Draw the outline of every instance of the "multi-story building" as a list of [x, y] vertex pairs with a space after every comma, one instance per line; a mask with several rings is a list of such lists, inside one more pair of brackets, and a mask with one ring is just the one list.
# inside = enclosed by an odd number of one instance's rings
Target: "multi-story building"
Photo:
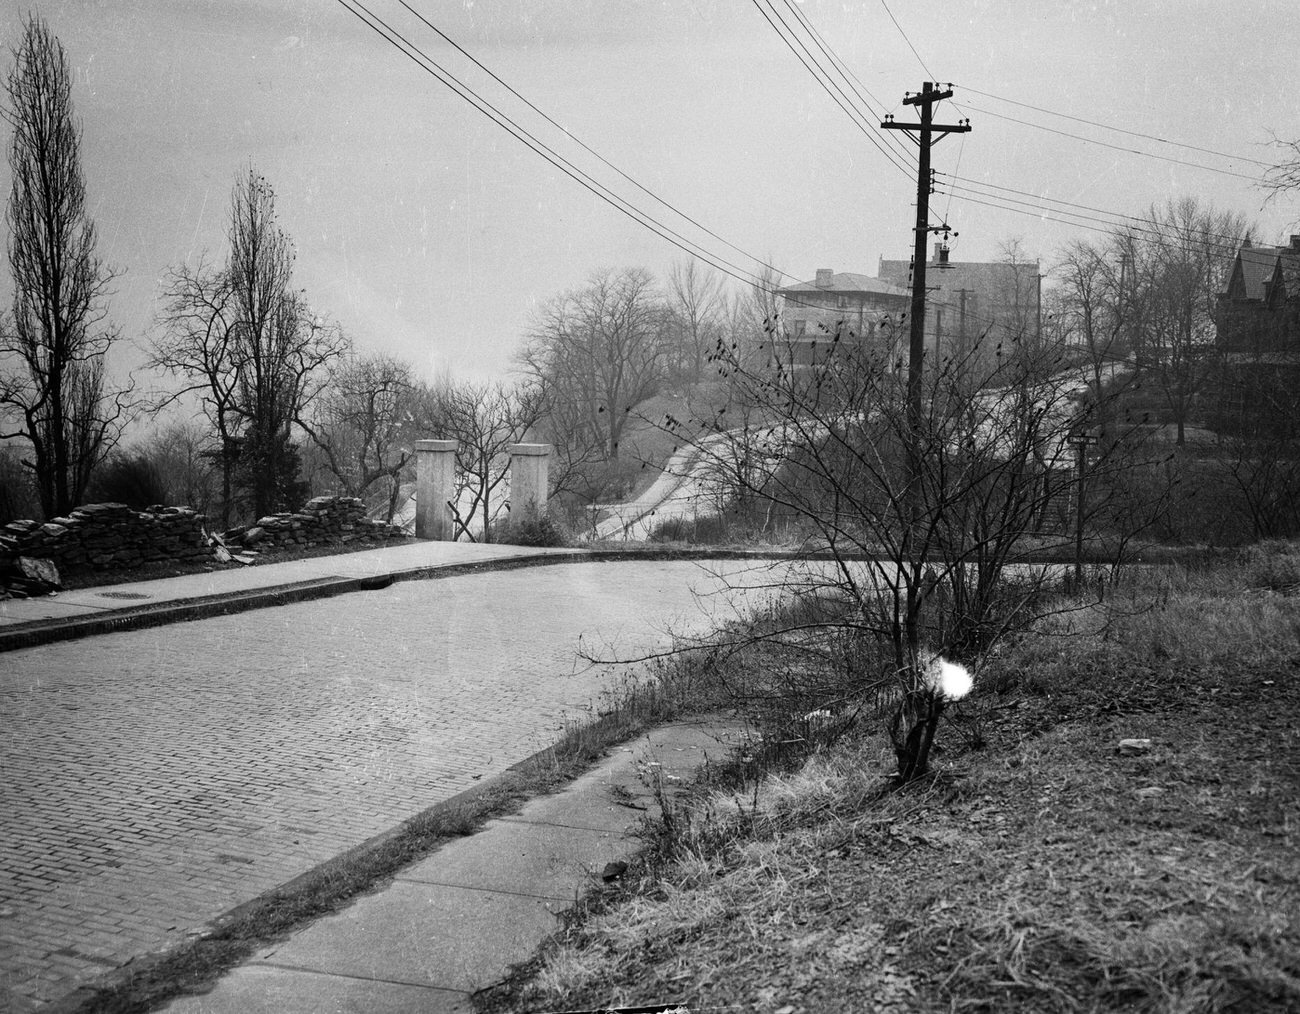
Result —
[[791, 359], [797, 364], [809, 364], [822, 361], [835, 335], [842, 341], [881, 341], [891, 321], [896, 323], [906, 314], [910, 298], [908, 290], [877, 278], [823, 268], [817, 270], [814, 280], [791, 285], [777, 291], [783, 302], [784, 339], [789, 342]]
[[[948, 260], [943, 244], [935, 243], [932, 259], [926, 263], [926, 353], [960, 360], [977, 348], [990, 351], [1018, 342], [1041, 342], [1041, 272], [1039, 261], [964, 262]], [[879, 279], [898, 287], [911, 287], [912, 261], [880, 259], [878, 271]]]
[[1300, 235], [1292, 235], [1287, 246], [1255, 246], [1247, 239], [1237, 252], [1225, 292], [1219, 295], [1216, 310], [1216, 353], [1221, 395], [1220, 407], [1226, 424], [1238, 419], [1245, 426], [1263, 425], [1277, 432], [1279, 426], [1292, 434], [1300, 422], [1293, 417], [1300, 385]]

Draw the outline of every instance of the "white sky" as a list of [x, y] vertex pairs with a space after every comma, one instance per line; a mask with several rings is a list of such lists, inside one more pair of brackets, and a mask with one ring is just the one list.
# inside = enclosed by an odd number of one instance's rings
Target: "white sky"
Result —
[[[363, 350], [387, 350], [428, 370], [445, 361], [456, 375], [481, 379], [507, 371], [534, 307], [603, 267], [646, 266], [661, 276], [682, 253], [615, 211], [518, 143], [372, 33], [334, 0], [53, 0], [35, 4], [64, 44], [76, 72], [74, 102], [85, 127], [84, 163], [104, 258], [123, 271], [110, 312], [128, 339], [141, 340], [153, 325], [161, 278], [169, 265], [224, 257], [224, 231], [232, 179], [251, 162], [275, 187], [281, 219], [298, 246], [297, 279], [315, 307], [340, 321]], [[750, 0], [408, 0], [477, 58], [610, 161], [732, 243], [804, 281], [820, 267], [875, 274], [878, 257], [908, 257], [915, 181], [885, 160], [786, 48]], [[935, 168], [973, 179], [1117, 212], [1139, 213], [1153, 201], [1190, 194], [1252, 218], [1261, 242], [1279, 241], [1300, 215], [1300, 197], [1262, 207], [1265, 194], [1249, 181], [1083, 143], [976, 111], [989, 110], [1118, 144], [1258, 175], [1259, 167], [1097, 130], [974, 94], [973, 89], [1137, 131], [1267, 161], [1270, 132], [1300, 138], [1300, 117], [1287, 91], [1300, 34], [1291, 0], [1062, 2], [1016, 0], [891, 1], [890, 8], [935, 76], [956, 83], [961, 112], [944, 103], [939, 120], [969, 115], [974, 131], [935, 148]], [[799, 7], [860, 79], [901, 121], [915, 118], [901, 97], [929, 77], [878, 0], [808, 0]], [[1018, 235], [1027, 253], [1050, 263], [1064, 241], [1098, 234], [940, 195], [931, 210], [958, 230], [954, 259], [996, 259], [1001, 242]], [[661, 219], [669, 214], [551, 129], [391, 0], [365, 0], [440, 62], [567, 156]], [[6, 46], [17, 45], [25, 3], [10, 3], [0, 19]], [[753, 262], [675, 219], [674, 226], [747, 269]]]

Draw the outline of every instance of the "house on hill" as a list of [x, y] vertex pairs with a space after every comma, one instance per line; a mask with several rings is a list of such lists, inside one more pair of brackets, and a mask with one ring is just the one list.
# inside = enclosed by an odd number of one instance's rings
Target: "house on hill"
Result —
[[1282, 424], [1289, 434], [1296, 429], [1295, 411], [1300, 382], [1300, 235], [1293, 235], [1286, 246], [1254, 246], [1247, 238], [1237, 252], [1225, 291], [1219, 295], [1216, 306], [1216, 342], [1221, 388], [1220, 407], [1226, 423], [1236, 419], [1245, 425], [1260, 424], [1273, 429]]
[[791, 361], [796, 365], [810, 365], [823, 361], [832, 345], [832, 337], [838, 334], [840, 340], [881, 341], [888, 321], [898, 321], [907, 311], [910, 301], [908, 289], [865, 275], [821, 268], [812, 281], [802, 282], [777, 290], [784, 303], [783, 316]]
[[[927, 303], [925, 329], [927, 354], [963, 359], [979, 341], [981, 351], [991, 354], [998, 347], [1028, 339], [1038, 343], [1041, 339], [1041, 270], [1039, 261], [964, 262], [948, 260], [943, 245], [936, 242], [926, 272]], [[912, 261], [879, 259], [878, 278], [898, 287], [910, 287]]]

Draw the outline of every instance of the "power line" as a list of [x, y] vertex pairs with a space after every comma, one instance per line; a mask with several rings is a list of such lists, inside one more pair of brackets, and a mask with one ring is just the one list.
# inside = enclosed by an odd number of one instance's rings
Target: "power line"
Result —
[[[1168, 235], [1150, 227], [1120, 226], [1116, 223], [1107, 223], [1099, 219], [1091, 219], [1109, 227], [1087, 224], [1087, 217], [1064, 211], [1055, 212], [1051, 209], [1028, 210], [1004, 202], [1009, 199], [993, 198], [989, 195], [980, 195], [991, 199], [983, 200], [967, 194], [956, 198], [961, 201], [1036, 218], [1041, 221], [1050, 221], [1110, 236], [1120, 232], [1146, 234], [1146, 242], [1169, 249], [1176, 249], [1181, 245], [1171, 240]], [[1225, 258], [1235, 256], [1238, 248], [1222, 243], [1207, 243], [1206, 248]], [[1070, 217], [1055, 217], [1062, 214]], [[1077, 218], [1084, 220], [1071, 220]]]
[[[784, 0], [785, 4], [794, 14], [805, 30], [854, 92], [874, 123], [883, 119], [883, 114], [873, 109], [870, 103], [873, 103], [883, 111], [887, 107], [862, 82], [838, 55], [804, 13], [799, 2], [795, 0]], [[894, 143], [897, 150], [911, 168], [915, 156], [903, 139], [892, 134], [885, 134], [887, 138]]]
[[[802, 41], [792, 31], [776, 9], [772, 0], [752, 0], [755, 7], [800, 62], [868, 140], [900, 171], [910, 178], [910, 171], [897, 160], [897, 156], [883, 146], [874, 134], [875, 128], [855, 108], [843, 91], [808, 52]], [[764, 7], [764, 2], [772, 10], [771, 16]], [[807, 58], [795, 48], [797, 43]]]
[[967, 91], [1003, 102], [1032, 110], [1049, 115], [1139, 138], [1145, 139], [1168, 145], [1187, 149], [1224, 158], [1233, 161], [1245, 162], [1268, 168], [1275, 168], [1275, 164], [1243, 156], [1236, 155], [1183, 142], [1176, 141], [1147, 133], [1135, 131], [1053, 110], [986, 92], [963, 85]]
[[[768, 284], [762, 277], [740, 267], [673, 230], [602, 184], [541, 141], [453, 75], [359, 0], [337, 0], [345, 9], [419, 67], [514, 137], [601, 199], [640, 225], [723, 274], [764, 293], [774, 295], [782, 291], [781, 287]], [[785, 302], [798, 306], [817, 307], [788, 294]], [[759, 263], [782, 277], [795, 277], [760, 260]]]
[[1050, 133], [1123, 152], [1229, 176], [1258, 182], [1257, 177], [1181, 159], [1114, 144], [1023, 120], [1010, 116], [968, 105], [974, 111]]
[[899, 33], [920, 64], [932, 81], [936, 80], [935, 76], [926, 64], [890, 9], [886, 0], [880, 0], [882, 6]]
[[[936, 176], [941, 176], [954, 181], [953, 189], [966, 189], [955, 185], [961, 183], [1029, 198], [1037, 206], [1042, 206], [1037, 202], [1048, 202], [1052, 204], [1094, 212], [1140, 226], [1150, 225], [1150, 220], [1139, 216], [1077, 203], [983, 181], [975, 180], [941, 172], [936, 172]], [[1231, 235], [1214, 233], [1204, 233], [1212, 238], [1235, 244], [1240, 237]]]
[[520, 93], [409, 4], [406, 0], [399, 0], [400, 4], [429, 28], [519, 100], [571, 140], [645, 194], [684, 220], [734, 251], [783, 276], [783, 272], [743, 249], [736, 246], [712, 230], [659, 196], [589, 146]]
[[698, 258], [717, 270], [745, 284], [763, 288], [760, 278], [681, 235], [624, 199], [567, 160], [476, 93], [358, 0], [338, 0], [341, 6], [422, 69], [566, 175], [612, 207], [693, 257]]

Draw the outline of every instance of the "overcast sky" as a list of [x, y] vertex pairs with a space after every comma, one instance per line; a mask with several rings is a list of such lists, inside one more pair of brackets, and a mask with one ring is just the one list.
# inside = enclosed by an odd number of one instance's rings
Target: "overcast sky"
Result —
[[[662, 276], [682, 252], [623, 216], [516, 141], [368, 29], [336, 0], [54, 0], [32, 3], [62, 40], [75, 71], [74, 102], [84, 125], [84, 164], [103, 257], [123, 272], [110, 311], [128, 339], [144, 339], [156, 311], [160, 280], [170, 265], [222, 257], [232, 180], [249, 163], [269, 178], [298, 253], [296, 278], [316, 308], [340, 321], [363, 351], [390, 351], [429, 371], [446, 362], [456, 376], [480, 379], [506, 373], [534, 308], [602, 267], [644, 266]], [[489, 79], [394, 0], [364, 0], [423, 50], [567, 157], [657, 217], [746, 270], [763, 256], [798, 281], [825, 267], [875, 275], [878, 259], [909, 256], [915, 186], [828, 97], [760, 13], [762, 0], [407, 0], [419, 11], [538, 107], [641, 184], [745, 253], [693, 228], [611, 172]], [[966, 0], [922, 4], [896, 0], [808, 0], [798, 7], [873, 96], [902, 121], [916, 117], [900, 100], [931, 77], [955, 83], [958, 109], [944, 102], [937, 119], [971, 118], [973, 131], [935, 148], [935, 168], [998, 187], [1106, 211], [1138, 214], [1155, 200], [1191, 195], [1248, 216], [1261, 242], [1280, 241], [1300, 215], [1300, 198], [1264, 204], [1254, 160], [1271, 160], [1270, 133], [1300, 138], [1300, 115], [1286, 90], [1300, 46], [1300, 22], [1290, 0], [1120, 0], [1116, 1]], [[931, 215], [958, 230], [954, 259], [993, 259], [1012, 236], [1048, 265], [1064, 242], [1098, 233], [940, 194]], [[1234, 161], [1013, 106], [1006, 99], [1239, 157]], [[1137, 155], [1023, 125], [1018, 120], [1241, 174], [1248, 179]], [[0, 23], [8, 48], [18, 43], [23, 5], [10, 2]], [[786, 0], [771, 0], [788, 21], [796, 18]]]

